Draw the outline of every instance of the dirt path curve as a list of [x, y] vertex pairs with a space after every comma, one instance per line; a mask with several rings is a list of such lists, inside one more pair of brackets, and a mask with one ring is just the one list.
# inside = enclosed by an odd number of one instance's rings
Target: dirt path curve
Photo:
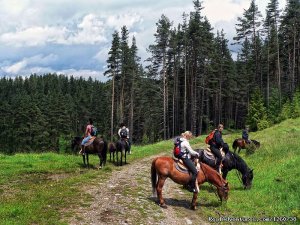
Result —
[[92, 201], [91, 205], [87, 207], [82, 207], [75, 210], [75, 215], [68, 219], [68, 223], [73, 225], [86, 224], [142, 224], [146, 225], [151, 224], [171, 225], [178, 224], [208, 224], [206, 219], [201, 218], [201, 208], [199, 207], [194, 211], [189, 209], [192, 194], [182, 189], [181, 186], [168, 179], [167, 180], [163, 190], [163, 195], [169, 208], [163, 209], [157, 205], [157, 199], [152, 197], [152, 191], [150, 177], [150, 170], [152, 160], [155, 156], [140, 160], [115, 169], [112, 173], [110, 178], [103, 182], [100, 181], [93, 186], [84, 190], [91, 195]]

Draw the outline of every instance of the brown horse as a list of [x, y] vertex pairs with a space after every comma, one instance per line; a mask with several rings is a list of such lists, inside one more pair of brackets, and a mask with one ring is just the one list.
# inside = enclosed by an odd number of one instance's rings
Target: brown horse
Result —
[[115, 162], [115, 154], [117, 150], [115, 144], [112, 142], [110, 142], [108, 146], [108, 150], [110, 155], [110, 163], [112, 160], [113, 157], [113, 162]]
[[[246, 149], [249, 145], [249, 144], [247, 144], [245, 140], [241, 138], [237, 138], [239, 139], [235, 139], [232, 146], [234, 150], [234, 154], [235, 153], [237, 148], [239, 148], [238, 150], [238, 154], [239, 154], [241, 149]], [[251, 143], [250, 144], [251, 145], [253, 143], [256, 149], [260, 147], [260, 142], [259, 142], [255, 140], [250, 140]]]
[[[176, 183], [184, 185], [188, 184], [191, 178], [191, 176], [187, 173], [181, 172], [176, 169], [176, 164], [174, 160], [170, 157], [158, 157], [153, 160], [151, 170], [151, 180], [152, 184], [153, 196], [157, 194], [160, 206], [164, 208], [167, 207], [164, 200], [162, 196], [162, 191], [165, 181], [169, 177]], [[197, 181], [199, 186], [205, 182], [208, 182], [212, 184], [217, 187], [217, 191], [221, 201], [228, 199], [228, 195], [229, 189], [228, 182], [224, 179], [223, 179], [221, 175], [209, 166], [200, 162], [201, 168], [197, 175]], [[194, 193], [191, 205], [191, 209], [196, 210], [196, 203], [198, 192]]]
[[[107, 146], [107, 142], [102, 138], [98, 137], [97, 136], [91, 145], [85, 146], [83, 157], [83, 161], [84, 165], [85, 166], [89, 167], [89, 154], [97, 154], [99, 158], [99, 168], [103, 168], [101, 167], [104, 166], [106, 162]], [[83, 138], [79, 137], [75, 137], [72, 141], [71, 147], [74, 149], [79, 146], [80, 147]]]

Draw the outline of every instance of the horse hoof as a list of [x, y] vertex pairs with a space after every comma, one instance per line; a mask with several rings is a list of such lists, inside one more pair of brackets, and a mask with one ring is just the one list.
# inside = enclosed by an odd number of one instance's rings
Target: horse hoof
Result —
[[190, 209], [192, 210], [196, 210], [196, 206], [191, 206]]
[[100, 166], [99, 165], [98, 170], [102, 169], [102, 166]]
[[164, 202], [164, 204], [159, 204], [160, 206], [161, 207], [165, 209], [167, 208], [167, 206]]

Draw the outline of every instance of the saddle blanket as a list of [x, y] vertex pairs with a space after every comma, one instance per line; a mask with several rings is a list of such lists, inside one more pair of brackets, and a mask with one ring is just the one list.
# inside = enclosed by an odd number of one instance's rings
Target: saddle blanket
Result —
[[[205, 157], [211, 160], [215, 160], [215, 157], [213, 153], [212, 153], [210, 148], [208, 146], [205, 150], [204, 148], [203, 154], [204, 152]], [[225, 156], [225, 151], [224, 153], [223, 148], [220, 149], [220, 151], [223, 159]]]

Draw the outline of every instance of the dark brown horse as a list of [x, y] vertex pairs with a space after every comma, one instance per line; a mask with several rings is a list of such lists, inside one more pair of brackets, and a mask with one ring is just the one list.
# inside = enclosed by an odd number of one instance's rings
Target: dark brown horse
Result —
[[[96, 137], [92, 144], [85, 146], [83, 157], [83, 161], [84, 165], [85, 166], [89, 167], [89, 154], [97, 154], [99, 158], [99, 168], [102, 168], [106, 163], [107, 146], [107, 142], [102, 139], [104, 138]], [[72, 149], [78, 148], [79, 147], [80, 149], [81, 143], [83, 138], [79, 137], [75, 137], [72, 141], [71, 145]]]
[[110, 142], [108, 146], [108, 150], [110, 155], [110, 162], [112, 162], [112, 158], [113, 158], [113, 162], [115, 162], [115, 154], [117, 150], [115, 144], [116, 143]]
[[[118, 165], [122, 166], [123, 164], [123, 158], [124, 156], [124, 161], [125, 161], [124, 163], [126, 164], [126, 157], [128, 152], [129, 154], [130, 148], [129, 144], [127, 140], [128, 139], [122, 138], [121, 139], [117, 141], [115, 145], [116, 147], [116, 151], [117, 165]], [[119, 159], [119, 152], [120, 154], [120, 162]]]
[[239, 154], [241, 149], [246, 149], [249, 145], [253, 144], [254, 145], [256, 149], [260, 147], [260, 142], [259, 142], [255, 140], [250, 140], [251, 143], [249, 144], [247, 144], [245, 140], [241, 138], [237, 138], [239, 139], [235, 139], [232, 146], [234, 150], [234, 154], [235, 153], [237, 148], [238, 148], [238, 154]]
[[[153, 195], [157, 194], [160, 206], [164, 208], [167, 207], [164, 200], [162, 196], [162, 191], [165, 181], [169, 177], [176, 183], [184, 185], [188, 184], [191, 178], [191, 176], [187, 173], [182, 172], [177, 169], [175, 161], [170, 157], [159, 157], [152, 160], [151, 175], [151, 179], [152, 185]], [[221, 177], [222, 176], [213, 169], [204, 163], [200, 163], [201, 169], [197, 175], [197, 181], [199, 186], [205, 182], [208, 182], [212, 184], [217, 187], [217, 192], [219, 196], [221, 201], [228, 199], [229, 186], [227, 181]], [[197, 191], [193, 196], [191, 207], [194, 211], [196, 208], [196, 204], [198, 193]]]
[[[253, 173], [253, 169], [250, 169], [244, 160], [238, 155], [230, 151], [228, 151], [225, 155], [222, 161], [222, 176], [225, 180], [226, 179], [228, 172], [232, 170], [233, 169], [235, 169], [239, 171], [241, 175], [238, 174], [238, 177], [242, 177], [240, 179], [243, 184], [245, 190], [246, 189], [250, 189], [252, 185], [252, 181], [254, 176]], [[215, 158], [211, 158], [205, 154], [205, 150], [203, 149], [196, 149], [200, 156], [199, 157], [200, 161], [208, 165], [217, 170]]]

